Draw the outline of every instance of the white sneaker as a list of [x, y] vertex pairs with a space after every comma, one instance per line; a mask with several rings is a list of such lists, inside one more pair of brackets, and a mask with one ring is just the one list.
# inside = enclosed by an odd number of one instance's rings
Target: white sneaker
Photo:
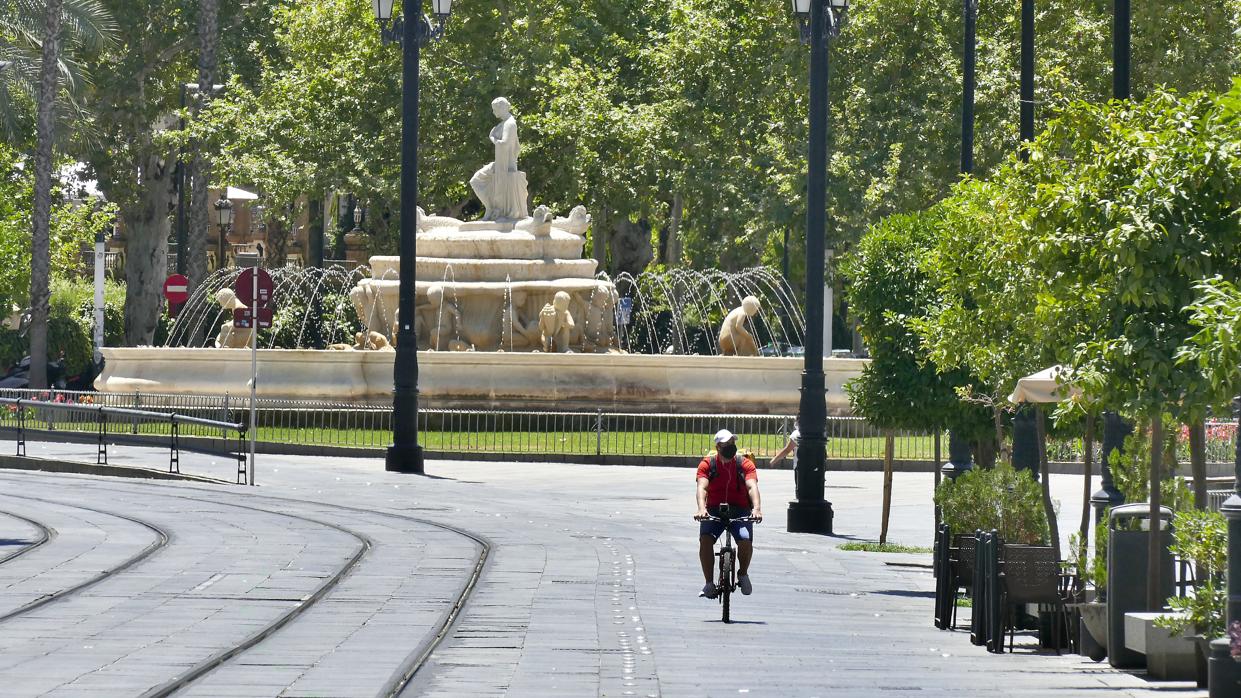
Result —
[[753, 589], [751, 582], [747, 574], [738, 577], [738, 585], [743, 595], [749, 595], [752, 593]]
[[707, 582], [698, 596], [713, 599], [717, 596], [717, 587], [713, 583]]

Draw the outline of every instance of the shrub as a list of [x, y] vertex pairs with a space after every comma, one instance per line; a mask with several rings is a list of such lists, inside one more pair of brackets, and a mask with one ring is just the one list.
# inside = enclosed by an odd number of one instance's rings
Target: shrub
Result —
[[1043, 544], [1049, 540], [1048, 526], [1042, 500], [1041, 488], [1029, 471], [1015, 471], [1010, 465], [1001, 463], [992, 469], [973, 469], [952, 480], [944, 480], [936, 491], [935, 501], [941, 508], [944, 520], [954, 533], [969, 533], [978, 530], [997, 530], [1006, 543]]
[[1168, 604], [1173, 610], [1184, 613], [1184, 617], [1163, 617], [1157, 620], [1158, 625], [1180, 635], [1189, 631], [1211, 638], [1223, 636], [1225, 630], [1226, 590], [1224, 579], [1227, 563], [1227, 522], [1220, 513], [1190, 510], [1176, 513], [1173, 520], [1173, 541], [1171, 549], [1181, 560], [1192, 563], [1202, 576], [1190, 596], [1169, 598]]

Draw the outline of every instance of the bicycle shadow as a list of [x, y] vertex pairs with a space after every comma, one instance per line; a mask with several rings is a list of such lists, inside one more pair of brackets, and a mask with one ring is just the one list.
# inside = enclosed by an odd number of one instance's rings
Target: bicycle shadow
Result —
[[[767, 621], [757, 621], [733, 620], [728, 623], [728, 625], [768, 625]], [[722, 620], [715, 619], [713, 620], [703, 620], [704, 623], [724, 624]]]

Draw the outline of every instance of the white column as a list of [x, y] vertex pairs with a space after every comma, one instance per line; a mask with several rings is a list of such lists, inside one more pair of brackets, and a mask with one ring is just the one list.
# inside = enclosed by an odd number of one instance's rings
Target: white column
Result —
[[104, 342], [104, 281], [106, 252], [103, 233], [96, 233], [94, 260], [94, 320], [93, 337], [94, 351], [93, 355], [95, 364], [98, 365], [102, 359], [101, 349]]
[[824, 307], [823, 311], [824, 315], [823, 330], [823, 356], [826, 358], [832, 358], [833, 314], [833, 289], [831, 283], [824, 284]]

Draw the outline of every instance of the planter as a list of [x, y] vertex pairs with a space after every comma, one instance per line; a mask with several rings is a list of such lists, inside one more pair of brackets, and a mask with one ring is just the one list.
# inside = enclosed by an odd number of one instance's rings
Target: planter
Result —
[[1107, 604], [1100, 602], [1073, 604], [1081, 617], [1082, 654], [1097, 662], [1101, 661], [1107, 657], [1108, 641], [1108, 627]]
[[1195, 647], [1196, 675], [1196, 683], [1199, 688], [1206, 688], [1208, 685], [1208, 659], [1210, 652], [1210, 639], [1203, 635], [1186, 635], [1186, 638], [1194, 643]]

